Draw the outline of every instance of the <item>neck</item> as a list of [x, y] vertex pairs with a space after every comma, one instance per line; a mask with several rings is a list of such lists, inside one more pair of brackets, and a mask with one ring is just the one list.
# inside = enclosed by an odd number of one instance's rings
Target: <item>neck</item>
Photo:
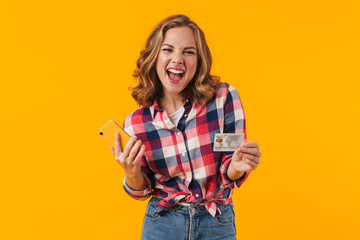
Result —
[[175, 112], [183, 106], [183, 99], [181, 95], [174, 95], [164, 94], [164, 96], [159, 99], [159, 101], [160, 107], [164, 109], [167, 113], [167, 114], [171, 114]]

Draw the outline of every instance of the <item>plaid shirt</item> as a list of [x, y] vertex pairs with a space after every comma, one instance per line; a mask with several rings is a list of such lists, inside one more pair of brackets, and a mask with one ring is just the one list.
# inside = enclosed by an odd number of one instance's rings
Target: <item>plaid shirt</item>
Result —
[[136, 135], [145, 146], [144, 158], [141, 162], [141, 171], [147, 182], [147, 188], [142, 191], [136, 191], [131, 189], [124, 178], [124, 189], [133, 199], [144, 200], [153, 195], [161, 200], [157, 205], [158, 212], [171, 207], [180, 202], [204, 204], [211, 215], [215, 217], [221, 213], [216, 203], [223, 205], [232, 202], [232, 191], [243, 183], [248, 176], [250, 172], [246, 172], [241, 178], [235, 181], [228, 178], [227, 172], [233, 152], [213, 152], [214, 137], [215, 133], [244, 133], [246, 142], [245, 119], [242, 105], [237, 90], [225, 82], [217, 88], [215, 98], [203, 107], [193, 102], [192, 97], [188, 97], [184, 105], [184, 113], [176, 127], [171, 121], [166, 112], [160, 108], [156, 100], [152, 106], [148, 108], [141, 107], [128, 116], [124, 123], [124, 129], [131, 135]]

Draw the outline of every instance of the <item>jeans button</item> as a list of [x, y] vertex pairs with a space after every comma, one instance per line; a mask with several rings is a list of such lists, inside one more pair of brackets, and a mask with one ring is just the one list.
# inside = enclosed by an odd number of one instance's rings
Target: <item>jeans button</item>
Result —
[[191, 213], [194, 213], [196, 212], [196, 209], [194, 208], [193, 207], [191, 211], [193, 212]]

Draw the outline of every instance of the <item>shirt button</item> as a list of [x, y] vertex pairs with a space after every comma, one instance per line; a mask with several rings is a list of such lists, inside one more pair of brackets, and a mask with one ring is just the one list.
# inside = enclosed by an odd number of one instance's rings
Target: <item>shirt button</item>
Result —
[[184, 115], [185, 119], [188, 115], [186, 114]]
[[199, 194], [195, 194], [195, 197], [199, 197]]
[[184, 152], [183, 151], [182, 156], [185, 156], [187, 154]]

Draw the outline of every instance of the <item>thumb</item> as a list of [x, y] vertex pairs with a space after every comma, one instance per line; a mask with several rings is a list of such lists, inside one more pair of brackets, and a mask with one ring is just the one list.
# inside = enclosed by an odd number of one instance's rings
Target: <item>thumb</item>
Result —
[[238, 148], [234, 153], [233, 156], [233, 160], [236, 161], [241, 161], [243, 156], [243, 155]]

